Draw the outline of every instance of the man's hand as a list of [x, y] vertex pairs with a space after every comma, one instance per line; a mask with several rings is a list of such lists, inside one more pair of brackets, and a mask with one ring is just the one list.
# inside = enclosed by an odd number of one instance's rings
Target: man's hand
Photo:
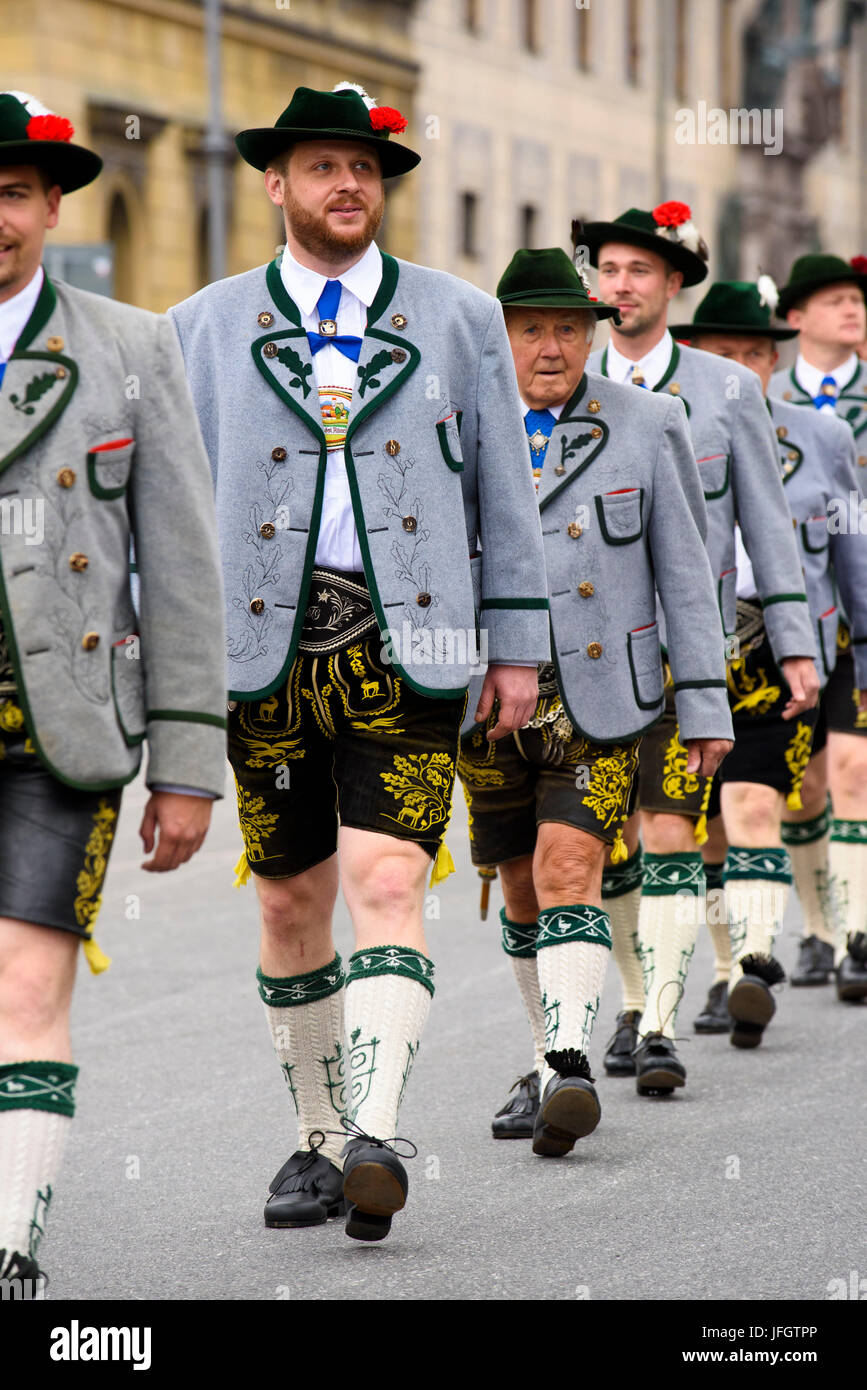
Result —
[[538, 701], [538, 680], [536, 667], [501, 665], [490, 665], [486, 673], [475, 716], [477, 723], [486, 720], [491, 711], [495, 698], [499, 700], [498, 722], [486, 735], [490, 742], [499, 739], [524, 726], [533, 715]]
[[151, 854], [155, 841], [154, 831], [158, 828], [158, 840], [156, 852], [151, 860], [143, 862], [142, 869], [157, 872], [173, 870], [189, 860], [202, 845], [209, 827], [213, 803], [210, 798], [171, 792], [153, 792], [147, 802], [139, 832], [143, 841], [145, 854]]
[[732, 741], [719, 739], [687, 739], [684, 744], [688, 751], [686, 773], [694, 773], [704, 777], [713, 776], [723, 759], [732, 749], [734, 745]]
[[781, 664], [781, 670], [790, 688], [790, 698], [782, 713], [783, 720], [788, 720], [803, 712], [816, 706], [819, 696], [819, 680], [814, 659], [799, 657], [784, 660]]

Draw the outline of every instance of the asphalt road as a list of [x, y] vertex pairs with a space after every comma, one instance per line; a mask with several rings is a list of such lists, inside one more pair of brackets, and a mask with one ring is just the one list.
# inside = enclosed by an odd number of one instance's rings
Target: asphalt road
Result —
[[[562, 1161], [534, 1158], [528, 1142], [494, 1142], [489, 1119], [531, 1058], [528, 1031], [509, 964], [499, 946], [497, 888], [487, 924], [478, 921], [478, 879], [468, 860], [464, 798], [458, 793], [449, 843], [459, 869], [439, 890], [439, 920], [428, 921], [430, 951], [437, 963], [437, 992], [398, 1128], [420, 1146], [411, 1164], [409, 1201], [385, 1242], [370, 1247], [346, 1239], [341, 1223], [300, 1231], [268, 1231], [261, 1220], [268, 1182], [296, 1145], [292, 1103], [273, 1055], [255, 986], [257, 919], [254, 889], [231, 886], [240, 840], [232, 800], [219, 803], [207, 846], [187, 868], [168, 876], [143, 873], [137, 829], [146, 793], [139, 781], [127, 793], [96, 935], [114, 966], [97, 979], [81, 968], [74, 1010], [75, 1057], [80, 1067], [77, 1112], [41, 1255], [53, 1299], [646, 1299], [825, 1300], [830, 1281], [867, 1275], [863, 1217], [863, 1086], [867, 1007], [838, 1004], [832, 988], [783, 991], [762, 1048], [739, 1053], [723, 1038], [691, 1034], [710, 976], [710, 940], [702, 932], [680, 1014], [688, 1087], [673, 1099], [639, 1099], [632, 1079], [606, 1079], [600, 1063], [619, 1003], [618, 980], [611, 964], [591, 1054], [604, 1113], [598, 1130]], [[795, 961], [798, 909], [791, 909], [779, 953], [787, 968]], [[352, 950], [348, 916], [340, 911], [337, 944], [344, 957]]]

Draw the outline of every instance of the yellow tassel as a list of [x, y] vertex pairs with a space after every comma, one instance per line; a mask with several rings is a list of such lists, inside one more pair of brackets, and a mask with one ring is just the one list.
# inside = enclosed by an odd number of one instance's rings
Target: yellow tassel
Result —
[[246, 850], [243, 850], [241, 855], [234, 869], [235, 877], [233, 886], [238, 889], [248, 882], [251, 875], [251, 871], [246, 856]]
[[448, 878], [449, 875], [455, 871], [455, 865], [451, 853], [443, 840], [439, 845], [433, 866], [429, 884], [431, 888]]
[[703, 813], [698, 819], [694, 827], [693, 833], [696, 844], [700, 846], [707, 842], [708, 838], [707, 821], [707, 816]]
[[82, 947], [91, 972], [96, 976], [110, 968], [111, 960], [101, 949], [92, 936], [82, 938]]
[[622, 835], [622, 829], [618, 828], [610, 854], [612, 864], [622, 862], [628, 859], [628, 850]]
[[799, 788], [788, 793], [786, 800], [787, 809], [794, 811], [799, 811], [803, 809], [803, 804]]

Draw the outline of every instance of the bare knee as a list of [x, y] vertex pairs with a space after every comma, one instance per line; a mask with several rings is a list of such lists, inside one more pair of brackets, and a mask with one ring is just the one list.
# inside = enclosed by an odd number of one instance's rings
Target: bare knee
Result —
[[728, 840], [731, 845], [757, 848], [779, 846], [781, 842], [781, 826], [783, 803], [782, 795], [774, 789], [760, 784], [744, 783], [725, 784], [722, 790], [722, 807]]
[[23, 952], [17, 952], [0, 967], [0, 1061], [17, 1052], [32, 1039], [38, 1039], [52, 1032], [61, 1017], [65, 1017], [71, 992], [71, 980], [66, 979], [65, 973], [48, 979], [40, 961]]
[[530, 923], [536, 919], [539, 910], [533, 876], [533, 855], [526, 855], [514, 860], [507, 861], [498, 866], [501, 880], [507, 917], [513, 922], [522, 923]]
[[708, 822], [708, 839], [702, 847], [703, 860], [707, 864], [718, 864], [723, 862], [726, 857], [728, 846], [722, 815], [718, 815]]
[[287, 942], [295, 940], [300, 936], [323, 929], [330, 932], [331, 919], [336, 898], [336, 869], [333, 884], [329, 882], [330, 876], [318, 871], [324, 866], [319, 866], [289, 878], [275, 879], [255, 878], [260, 910], [263, 935], [276, 942]]
[[646, 850], [654, 854], [667, 854], [693, 852], [697, 849], [691, 820], [686, 816], [652, 812], [641, 812], [642, 839]]
[[398, 848], [394, 851], [380, 852], [365, 859], [356, 858], [350, 872], [344, 874], [344, 892], [351, 911], [380, 912], [387, 918], [401, 917], [417, 910], [431, 862], [417, 845], [410, 845], [406, 849]]
[[542, 823], [535, 856], [533, 873], [537, 896], [541, 906], [546, 906], [595, 900], [600, 893], [602, 868], [608, 849], [605, 842], [587, 833], [573, 828]]

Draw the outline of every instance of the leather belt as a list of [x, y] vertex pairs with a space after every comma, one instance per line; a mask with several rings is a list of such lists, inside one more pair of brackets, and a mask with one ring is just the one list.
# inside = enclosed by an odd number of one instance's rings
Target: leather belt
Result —
[[343, 572], [314, 567], [299, 647], [300, 651], [323, 655], [332, 654], [376, 630], [377, 624], [370, 596], [363, 573]]

